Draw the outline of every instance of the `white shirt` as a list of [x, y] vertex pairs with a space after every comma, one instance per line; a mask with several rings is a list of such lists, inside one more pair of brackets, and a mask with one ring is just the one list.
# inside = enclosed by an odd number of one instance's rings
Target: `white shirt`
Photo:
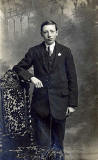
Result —
[[50, 51], [52, 55], [54, 50], [55, 44], [55, 42], [50, 45], [47, 45], [45, 42], [46, 48], [47, 52], [48, 50], [48, 46], [50, 49]]

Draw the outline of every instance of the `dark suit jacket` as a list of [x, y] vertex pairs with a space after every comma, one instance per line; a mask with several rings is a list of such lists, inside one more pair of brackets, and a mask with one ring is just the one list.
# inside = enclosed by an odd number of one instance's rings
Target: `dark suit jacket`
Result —
[[[64, 119], [66, 114], [67, 107], [69, 106], [76, 107], [78, 104], [78, 94], [77, 79], [76, 74], [75, 67], [72, 54], [70, 49], [56, 42], [55, 49], [54, 48], [55, 55], [56, 53], [55, 59], [50, 70], [49, 71], [48, 64], [48, 60], [46, 55], [46, 51], [44, 42], [40, 44], [29, 49], [27, 53], [23, 59], [16, 65], [13, 68], [18, 74], [20, 78], [21, 78], [27, 81], [33, 76], [34, 76], [41, 80], [43, 84], [44, 88], [35, 88], [33, 94], [31, 106], [32, 114], [35, 110], [40, 116], [44, 117], [49, 115], [49, 111], [55, 119]], [[34, 75], [33, 75], [27, 70], [33, 65], [34, 67]]]

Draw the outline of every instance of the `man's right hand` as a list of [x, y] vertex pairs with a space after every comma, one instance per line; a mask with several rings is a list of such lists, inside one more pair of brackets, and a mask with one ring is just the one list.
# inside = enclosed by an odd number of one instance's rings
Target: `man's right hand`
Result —
[[35, 77], [31, 77], [31, 82], [36, 86], [34, 87], [39, 88], [43, 87], [43, 85], [41, 81], [37, 78]]

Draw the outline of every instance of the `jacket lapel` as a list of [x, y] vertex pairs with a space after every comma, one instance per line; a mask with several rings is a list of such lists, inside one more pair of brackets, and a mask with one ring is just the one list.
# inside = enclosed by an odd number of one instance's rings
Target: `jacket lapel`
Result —
[[61, 51], [58, 43], [56, 41], [54, 50], [55, 54], [55, 58], [52, 65], [52, 70], [50, 71], [54, 71], [59, 62], [59, 56], [58, 55]]
[[46, 71], [47, 72], [49, 72], [48, 65], [47, 51], [46, 50], [45, 44], [44, 41], [41, 45], [41, 52], [42, 64], [44, 68]]

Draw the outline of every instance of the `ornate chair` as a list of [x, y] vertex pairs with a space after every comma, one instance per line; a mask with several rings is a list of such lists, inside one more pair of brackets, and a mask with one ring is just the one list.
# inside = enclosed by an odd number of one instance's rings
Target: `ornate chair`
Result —
[[2, 147], [2, 152], [8, 151], [11, 150], [15, 150], [18, 149], [19, 151], [22, 146], [23, 148], [33, 146], [32, 150], [34, 150], [36, 148], [34, 144], [34, 139], [33, 135], [34, 131], [33, 126], [33, 119], [31, 118], [30, 111], [30, 95], [29, 90], [30, 86], [29, 83], [21, 81], [20, 80], [18, 76], [14, 71], [10, 70], [8, 70], [0, 80], [0, 122], [0, 129], [2, 140], [1, 139]]

